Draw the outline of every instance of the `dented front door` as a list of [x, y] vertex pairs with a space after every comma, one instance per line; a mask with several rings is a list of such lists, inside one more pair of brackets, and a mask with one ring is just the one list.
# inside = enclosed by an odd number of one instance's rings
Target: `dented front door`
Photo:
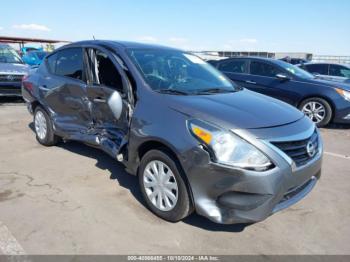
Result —
[[91, 71], [89, 72], [90, 80], [87, 89], [87, 95], [90, 103], [90, 107], [92, 122], [90, 133], [96, 136], [96, 140], [101, 148], [113, 157], [116, 157], [119, 152], [121, 147], [127, 142], [129, 128], [130, 108], [130, 102], [127, 98], [127, 89], [125, 88], [124, 77], [113, 58], [105, 52], [94, 48], [86, 49], [86, 51], [89, 67]]

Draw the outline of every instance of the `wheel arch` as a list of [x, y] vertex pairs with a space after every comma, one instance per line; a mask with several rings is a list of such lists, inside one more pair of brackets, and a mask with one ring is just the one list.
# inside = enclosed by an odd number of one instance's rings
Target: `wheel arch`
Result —
[[300, 109], [301, 104], [306, 100], [312, 98], [319, 98], [324, 100], [329, 103], [330, 106], [332, 110], [332, 114], [330, 122], [331, 121], [332, 121], [335, 115], [335, 106], [331, 99], [329, 97], [318, 94], [313, 94], [315, 95], [309, 95], [304, 97], [299, 101], [297, 105], [298, 109]]
[[37, 100], [35, 100], [29, 103], [31, 112], [33, 115], [34, 113], [36, 109], [36, 108], [40, 107], [42, 109], [50, 116], [50, 114], [47, 108], [41, 103]]
[[41, 104], [36, 100], [32, 100], [34, 101], [27, 101], [26, 106], [27, 104], [27, 108], [30, 114], [34, 115], [35, 109]]
[[158, 150], [163, 149], [165, 150], [172, 155], [175, 159], [179, 160], [176, 153], [175, 154], [175, 150], [173, 147], [162, 141], [154, 139], [150, 140], [148, 140], [140, 144], [137, 149], [138, 158], [141, 160], [142, 158], [148, 151], [158, 149]]
[[159, 150], [164, 152], [170, 155], [175, 161], [175, 163], [178, 167], [181, 175], [185, 181], [186, 186], [189, 192], [190, 197], [193, 207], [195, 204], [192, 189], [189, 182], [188, 178], [181, 163], [180, 159], [179, 159], [175, 150], [172, 146], [165, 142], [155, 139], [151, 139], [153, 140], [148, 140], [139, 145], [137, 149], [137, 166], [136, 175], [138, 175], [139, 169], [139, 165], [142, 158], [145, 154], [151, 150]]

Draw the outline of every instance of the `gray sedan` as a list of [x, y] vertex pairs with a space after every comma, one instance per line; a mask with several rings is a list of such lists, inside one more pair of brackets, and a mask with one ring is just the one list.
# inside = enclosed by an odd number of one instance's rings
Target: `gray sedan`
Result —
[[55, 51], [46, 58], [37, 71], [29, 75], [23, 83], [22, 92], [33, 118], [37, 141], [44, 146], [53, 146], [62, 141], [76, 140], [101, 149], [115, 160], [123, 163], [130, 174], [138, 176], [140, 189], [148, 208], [161, 218], [174, 222], [183, 219], [194, 211], [218, 223], [248, 223], [260, 221], [274, 213], [290, 206], [306, 196], [313, 188], [320, 177], [323, 149], [320, 134], [314, 123], [302, 113], [293, 107], [280, 101], [239, 87], [210, 65], [191, 53], [165, 47], [126, 42], [102, 41], [85, 41], [67, 45]]

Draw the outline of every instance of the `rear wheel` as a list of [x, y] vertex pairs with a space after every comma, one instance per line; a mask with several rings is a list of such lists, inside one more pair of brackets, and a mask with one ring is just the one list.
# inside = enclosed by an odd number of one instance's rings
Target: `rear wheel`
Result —
[[172, 222], [176, 222], [188, 216], [192, 211], [192, 203], [184, 180], [180, 174], [181, 170], [172, 156], [164, 151], [155, 150], [151, 150], [144, 155], [141, 161], [138, 175], [140, 188], [143, 196], [150, 210], [158, 216], [164, 219]]
[[47, 146], [52, 146], [57, 144], [59, 140], [59, 139], [54, 133], [52, 121], [46, 111], [40, 107], [35, 108], [34, 117], [34, 124], [36, 136], [37, 141], [41, 144]]
[[331, 120], [333, 112], [331, 107], [329, 103], [325, 100], [321, 98], [313, 97], [315, 98], [310, 98], [305, 100], [300, 104], [299, 109], [307, 116], [319, 127], [323, 127], [327, 125], [328, 125]]

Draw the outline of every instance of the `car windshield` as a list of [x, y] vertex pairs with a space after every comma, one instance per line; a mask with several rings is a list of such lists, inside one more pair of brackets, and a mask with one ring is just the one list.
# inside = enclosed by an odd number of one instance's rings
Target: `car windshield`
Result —
[[147, 83], [154, 91], [184, 95], [224, 93], [233, 92], [240, 90], [232, 82], [216, 69], [198, 57], [189, 53], [174, 50], [138, 49], [130, 49], [128, 52], [133, 61], [136, 65]]
[[287, 63], [283, 61], [278, 60], [277, 63], [286, 70], [293, 75], [304, 79], [314, 79], [315, 77], [315, 76], [304, 70], [294, 65]]
[[13, 48], [7, 47], [0, 47], [0, 63], [16, 63], [23, 64], [23, 62], [19, 55], [17, 53]]

